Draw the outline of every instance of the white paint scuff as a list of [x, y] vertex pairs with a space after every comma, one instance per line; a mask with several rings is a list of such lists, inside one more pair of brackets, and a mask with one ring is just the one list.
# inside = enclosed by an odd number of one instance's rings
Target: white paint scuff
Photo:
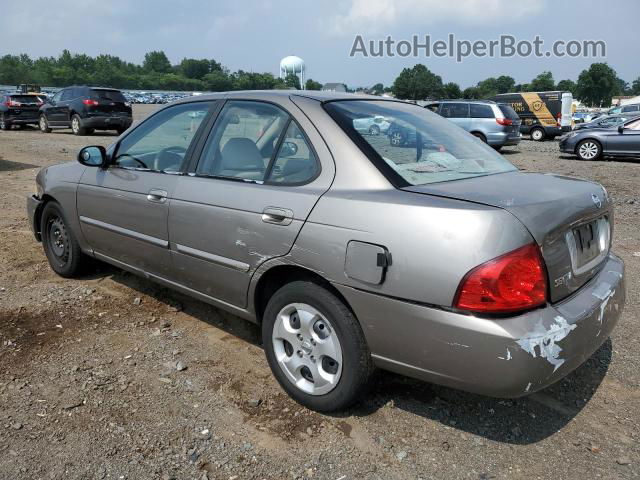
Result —
[[507, 353], [505, 357], [501, 356], [497, 357], [499, 358], [497, 359], [506, 360], [508, 361], [512, 359], [512, 356], [510, 351], [507, 347]]
[[525, 351], [532, 355], [534, 358], [538, 356], [545, 359], [554, 366], [554, 373], [566, 360], [559, 358], [562, 348], [557, 343], [564, 339], [570, 332], [576, 328], [576, 324], [568, 324], [567, 320], [563, 317], [558, 315], [554, 318], [554, 322], [546, 330], [541, 319], [536, 325], [533, 331], [517, 341], [518, 345]]

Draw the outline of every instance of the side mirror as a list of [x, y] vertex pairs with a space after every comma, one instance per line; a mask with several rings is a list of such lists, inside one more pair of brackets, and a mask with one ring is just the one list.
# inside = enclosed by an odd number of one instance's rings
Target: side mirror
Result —
[[298, 148], [297, 144], [293, 142], [285, 141], [284, 143], [283, 141], [280, 151], [280, 156], [285, 157], [289, 157], [294, 155], [298, 152]]
[[617, 131], [618, 129], [618, 133], [622, 134], [624, 131], [624, 125], [619, 125]]
[[81, 149], [79, 153], [77, 158], [79, 163], [86, 166], [91, 167], [95, 167], [106, 168], [108, 164], [108, 159], [107, 155], [106, 150], [103, 146], [88, 146]]

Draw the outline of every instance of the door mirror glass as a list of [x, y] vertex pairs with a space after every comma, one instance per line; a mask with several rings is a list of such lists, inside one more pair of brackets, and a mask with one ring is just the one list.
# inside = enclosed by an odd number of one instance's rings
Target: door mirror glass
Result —
[[290, 157], [295, 155], [298, 151], [298, 147], [296, 143], [290, 141], [287, 141], [283, 142], [279, 153], [279, 157]]
[[86, 166], [93, 167], [101, 167], [106, 166], [107, 162], [107, 157], [105, 148], [101, 146], [88, 146], [81, 149], [78, 155], [78, 162]]

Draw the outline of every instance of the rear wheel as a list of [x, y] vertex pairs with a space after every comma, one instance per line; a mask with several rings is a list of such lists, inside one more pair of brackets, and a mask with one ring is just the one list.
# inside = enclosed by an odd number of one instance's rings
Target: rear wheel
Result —
[[39, 120], [39, 128], [41, 132], [45, 133], [49, 133], [51, 132], [51, 128], [49, 127], [48, 122], [45, 115], [41, 114]]
[[76, 114], [74, 114], [71, 119], [71, 129], [74, 135], [82, 136], [87, 134], [87, 129], [81, 125], [83, 124], [82, 123], [80, 117]]
[[380, 128], [376, 125], [372, 125], [369, 129], [369, 134], [375, 136], [379, 135], [380, 133]]
[[576, 153], [578, 157], [582, 160], [587, 161], [598, 160], [602, 153], [602, 149], [601, 145], [596, 141], [591, 139], [587, 139], [580, 142], [576, 147]]
[[481, 133], [477, 132], [473, 132], [472, 135], [477, 138], [481, 140], [483, 143], [487, 143], [487, 140], [485, 136]]
[[262, 330], [265, 353], [272, 372], [284, 390], [294, 399], [308, 408], [318, 411], [332, 411], [346, 408], [359, 398], [368, 385], [374, 369], [370, 353], [359, 324], [350, 309], [330, 291], [315, 283], [308, 281], [295, 281], [279, 289], [268, 302], [263, 318]]
[[4, 113], [1, 115], [0, 116], [0, 129], [3, 130], [10, 130], [11, 128], [11, 123], [6, 121]]
[[52, 201], [46, 204], [43, 211], [41, 219], [41, 230], [43, 247], [51, 268], [58, 274], [63, 277], [69, 278], [77, 275], [81, 272], [88, 262], [88, 258], [83, 254], [77, 241], [73, 233], [69, 228], [61, 207], [58, 203]]
[[545, 138], [545, 133], [543, 129], [539, 128], [533, 128], [531, 131], [531, 139], [534, 141], [543, 141]]
[[406, 139], [403, 133], [399, 131], [395, 131], [389, 136], [390, 142], [391, 145], [396, 146], [401, 146], [405, 144]]
[[117, 128], [116, 131], [118, 135], [122, 135], [127, 129], [126, 127], [120, 127], [122, 128]]

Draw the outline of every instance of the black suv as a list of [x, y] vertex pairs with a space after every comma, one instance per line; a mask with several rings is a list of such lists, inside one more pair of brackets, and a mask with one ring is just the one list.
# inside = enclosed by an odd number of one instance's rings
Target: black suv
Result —
[[56, 127], [70, 127], [75, 135], [82, 135], [89, 134], [96, 130], [115, 130], [120, 134], [126, 130], [132, 123], [132, 109], [121, 92], [115, 89], [81, 86], [71, 86], [59, 91], [40, 108], [39, 125], [41, 131], [47, 133]]
[[43, 105], [43, 97], [33, 94], [11, 93], [0, 94], [0, 129], [5, 130], [9, 130], [14, 125], [38, 124], [39, 106]]

